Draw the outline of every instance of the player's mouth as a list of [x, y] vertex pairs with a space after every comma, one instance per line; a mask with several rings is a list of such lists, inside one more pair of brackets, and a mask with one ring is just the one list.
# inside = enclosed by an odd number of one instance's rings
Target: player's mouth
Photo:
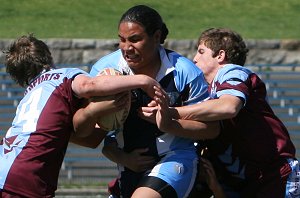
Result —
[[126, 61], [129, 62], [137, 62], [139, 60], [139, 56], [135, 54], [131, 55], [126, 54], [125, 57]]

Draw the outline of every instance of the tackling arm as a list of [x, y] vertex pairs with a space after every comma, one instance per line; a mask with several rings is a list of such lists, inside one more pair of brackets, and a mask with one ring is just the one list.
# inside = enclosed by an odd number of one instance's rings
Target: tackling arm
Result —
[[239, 98], [235, 96], [227, 95], [222, 95], [220, 98], [216, 99], [209, 100], [204, 102], [188, 106], [180, 107], [170, 110], [172, 111], [172, 115], [178, 118], [201, 121], [211, 121], [229, 119], [235, 117], [243, 106], [243, 101]]
[[72, 85], [72, 88], [76, 95], [80, 97], [89, 98], [93, 96], [102, 96], [113, 95], [121, 92], [128, 91], [132, 89], [140, 88], [144, 90], [150, 97], [154, 97], [154, 91], [153, 86], [160, 86], [157, 81], [145, 75], [135, 75], [113, 76], [103, 75], [101, 76], [91, 77], [84, 75], [79, 75], [74, 78]]

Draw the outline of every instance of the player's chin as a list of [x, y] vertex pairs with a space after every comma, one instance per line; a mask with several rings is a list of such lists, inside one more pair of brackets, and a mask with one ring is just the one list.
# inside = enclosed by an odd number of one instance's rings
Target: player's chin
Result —
[[139, 68], [141, 64], [141, 63], [140, 59], [125, 59], [129, 67], [134, 68]]
[[129, 62], [127, 63], [130, 68], [135, 72], [137, 72], [141, 67], [142, 66], [138, 63]]

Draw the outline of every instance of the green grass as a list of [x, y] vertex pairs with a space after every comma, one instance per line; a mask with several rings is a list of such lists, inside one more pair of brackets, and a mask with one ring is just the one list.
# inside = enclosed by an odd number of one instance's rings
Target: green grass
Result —
[[300, 0], [253, 0], [249, 1], [245, 0], [181, 0], [176, 1], [172, 0], [148, 0], [144, 1], [138, 0], [32, 0], [0, 0], [0, 38], [14, 38], [26, 33], [33, 32], [38, 38], [117, 38], [117, 25], [122, 13], [132, 6], [138, 4], [145, 4], [154, 8], [159, 11], [166, 23], [170, 32], [168, 38], [179, 39], [193, 39], [197, 38], [200, 32], [205, 29], [211, 27], [229, 27], [241, 33], [244, 38], [253, 39], [300, 39]]

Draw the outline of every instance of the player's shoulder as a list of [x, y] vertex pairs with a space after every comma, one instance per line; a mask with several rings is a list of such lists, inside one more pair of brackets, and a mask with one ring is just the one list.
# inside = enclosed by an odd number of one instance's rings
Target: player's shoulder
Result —
[[106, 65], [107, 68], [107, 65], [115, 65], [119, 62], [122, 57], [122, 54], [120, 49], [104, 56], [97, 61], [93, 66], [93, 67], [97, 67], [102, 65]]
[[75, 78], [73, 77], [79, 74], [81, 74], [90, 75], [87, 72], [79, 68], [58, 68], [60, 69], [55, 69], [50, 71], [50, 73], [54, 73], [53, 74], [55, 73], [60, 74], [68, 78]]
[[245, 67], [238, 65], [233, 64], [229, 64], [223, 67], [219, 70], [218, 79], [220, 81], [225, 81], [229, 78], [230, 79], [239, 79], [243, 81], [245, 81], [249, 76], [249, 75], [253, 73], [251, 70]]
[[108, 67], [117, 69], [118, 65], [120, 62], [122, 58], [122, 54], [120, 49], [104, 56], [97, 61], [92, 67], [90, 74], [92, 75], [96, 75], [103, 69]]

